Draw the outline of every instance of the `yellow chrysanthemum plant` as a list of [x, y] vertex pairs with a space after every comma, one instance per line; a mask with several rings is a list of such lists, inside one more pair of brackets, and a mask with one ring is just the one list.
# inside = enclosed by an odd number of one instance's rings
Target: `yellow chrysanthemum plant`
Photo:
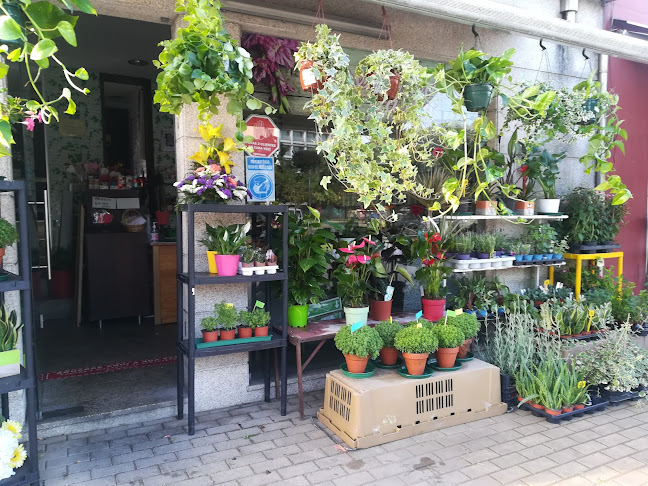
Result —
[[22, 425], [15, 421], [8, 420], [3, 422], [0, 428], [0, 480], [8, 478], [15, 474], [14, 470], [20, 468], [25, 462], [27, 455], [23, 445], [18, 442], [22, 435]]
[[198, 167], [207, 167], [211, 165], [217, 165], [227, 174], [231, 174], [231, 167], [234, 165], [231, 158], [231, 154], [243, 151], [245, 148], [245, 142], [237, 142], [234, 138], [222, 136], [223, 123], [215, 127], [208, 123], [200, 126], [198, 130], [204, 141], [197, 152], [189, 158], [196, 163]]

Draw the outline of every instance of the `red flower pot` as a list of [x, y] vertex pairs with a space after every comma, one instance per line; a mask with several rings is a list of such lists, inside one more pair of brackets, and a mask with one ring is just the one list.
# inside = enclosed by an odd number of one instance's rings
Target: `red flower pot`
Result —
[[575, 410], [581, 410], [585, 408], [585, 404], [575, 404], [574, 407]]
[[396, 364], [398, 357], [398, 349], [391, 347], [383, 347], [380, 351], [381, 364], [390, 366]]
[[258, 327], [254, 329], [254, 337], [261, 337], [268, 336], [269, 331], [269, 327], [268, 326], [264, 326], [262, 327]]
[[563, 406], [562, 408], [562, 412], [564, 413], [568, 413], [573, 411], [574, 410], [574, 406]]
[[408, 374], [413, 375], [422, 375], [425, 369], [429, 353], [403, 353], [403, 357], [407, 368]]
[[239, 327], [238, 330], [238, 338], [251, 338], [253, 333], [253, 332], [252, 328], [248, 327]]
[[457, 354], [457, 358], [462, 359], [466, 358], [467, 355], [470, 350], [473, 341], [472, 337], [471, 339], [466, 339], [463, 345], [459, 346], [459, 350]]
[[460, 347], [450, 348], [441, 348], [441, 347], [437, 349], [437, 363], [440, 368], [452, 368], [456, 361], [457, 355]]
[[443, 313], [445, 309], [446, 299], [442, 299], [434, 300], [430, 299], [422, 298], [423, 317], [430, 321], [438, 321], [443, 317]]
[[369, 356], [363, 358], [355, 355], [344, 354], [347, 365], [348, 372], [353, 373], [364, 373], [369, 359]]
[[218, 330], [211, 331], [207, 331], [203, 330], [202, 333], [203, 338], [203, 342], [214, 342], [218, 341]]
[[545, 408], [541, 405], [531, 401], [526, 402], [532, 407], [541, 410]]
[[231, 340], [235, 339], [236, 332], [235, 328], [230, 330], [221, 330], [220, 335], [220, 339], [223, 340]]
[[551, 415], [556, 416], [562, 414], [562, 410], [557, 410], [551, 409], [544, 407], [545, 412], [546, 412]]
[[377, 321], [387, 321], [391, 315], [392, 301], [370, 300], [370, 317]]

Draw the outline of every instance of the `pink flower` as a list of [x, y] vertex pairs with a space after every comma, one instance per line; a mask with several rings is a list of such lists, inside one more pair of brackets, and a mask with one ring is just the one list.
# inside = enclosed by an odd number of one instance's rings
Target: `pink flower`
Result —
[[341, 248], [338, 250], [344, 253], [352, 254], [353, 252], [353, 248], [349, 247], [350, 248]]
[[371, 257], [367, 255], [361, 255], [357, 257], [357, 262], [363, 264], [364, 264], [368, 263], [371, 259]]
[[38, 121], [40, 123], [44, 123], [43, 119], [42, 112], [32, 113], [34, 112], [28, 111], [26, 112], [28, 116], [23, 123], [26, 125], [27, 130], [32, 131], [34, 130], [35, 125], [35, 121]]
[[195, 173], [198, 173], [196, 174], [203, 172], [205, 169], [205, 167], [200, 167], [195, 169]]
[[364, 237], [363, 236], [363, 241], [370, 245], [376, 245], [376, 242], [371, 240]]
[[33, 132], [35, 125], [35, 123], [34, 118], [26, 118], [24, 124], [25, 122], [27, 130], [31, 131]]
[[358, 257], [354, 255], [353, 255], [348, 258], [348, 260], [347, 265], [355, 263], [359, 262], [358, 261]]

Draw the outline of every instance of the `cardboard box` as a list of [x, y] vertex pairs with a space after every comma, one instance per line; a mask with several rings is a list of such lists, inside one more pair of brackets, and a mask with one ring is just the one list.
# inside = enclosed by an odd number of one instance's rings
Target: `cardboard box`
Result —
[[394, 370], [377, 369], [373, 377], [366, 379], [355, 379], [345, 376], [340, 369], [327, 373], [324, 406], [318, 413], [318, 419], [352, 448], [366, 448], [435, 430], [506, 413], [507, 405], [501, 402], [500, 391], [500, 369], [477, 359], [463, 363], [460, 370], [449, 372], [435, 371], [431, 377], [422, 379], [410, 379], [402, 377]]

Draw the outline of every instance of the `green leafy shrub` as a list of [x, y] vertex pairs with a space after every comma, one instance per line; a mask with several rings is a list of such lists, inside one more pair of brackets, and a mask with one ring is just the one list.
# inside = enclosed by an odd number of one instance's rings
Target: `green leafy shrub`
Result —
[[420, 327], [413, 325], [408, 325], [397, 333], [394, 338], [394, 346], [402, 352], [414, 354], [423, 353], [430, 353], [434, 351], [438, 348], [438, 340], [432, 330], [424, 326]]
[[463, 332], [458, 328], [452, 325], [444, 324], [437, 324], [432, 329], [432, 331], [437, 338], [440, 348], [455, 348], [462, 344], [465, 340]]
[[214, 308], [214, 312], [220, 326], [225, 330], [231, 330], [236, 328], [238, 323], [239, 318], [239, 314], [232, 304], [221, 301], [221, 304], [215, 304]]
[[252, 329], [267, 326], [271, 318], [270, 313], [260, 308], [256, 307], [251, 311], [241, 311], [239, 315], [239, 320]]
[[209, 332], [213, 331], [217, 329], [219, 323], [217, 319], [215, 317], [211, 316], [209, 317], [203, 318], [201, 322], [201, 326], [202, 330]]
[[3, 218], [0, 218], [0, 248], [5, 248], [10, 246], [18, 240], [18, 233], [14, 225], [9, 222]]
[[403, 329], [402, 325], [396, 322], [392, 321], [383, 321], [376, 325], [375, 328], [381, 338], [383, 342], [383, 346], [391, 348], [394, 347], [394, 337], [399, 331]]
[[469, 339], [474, 337], [478, 333], [480, 328], [480, 324], [477, 319], [476, 315], [467, 313], [463, 313], [457, 316], [447, 318], [447, 324], [455, 327], [459, 329], [463, 334], [465, 339]]
[[334, 339], [336, 347], [344, 354], [354, 355], [362, 358], [369, 356], [373, 359], [378, 357], [380, 350], [383, 346], [383, 342], [377, 330], [366, 325], [351, 333], [351, 326], [345, 325], [339, 330]]

